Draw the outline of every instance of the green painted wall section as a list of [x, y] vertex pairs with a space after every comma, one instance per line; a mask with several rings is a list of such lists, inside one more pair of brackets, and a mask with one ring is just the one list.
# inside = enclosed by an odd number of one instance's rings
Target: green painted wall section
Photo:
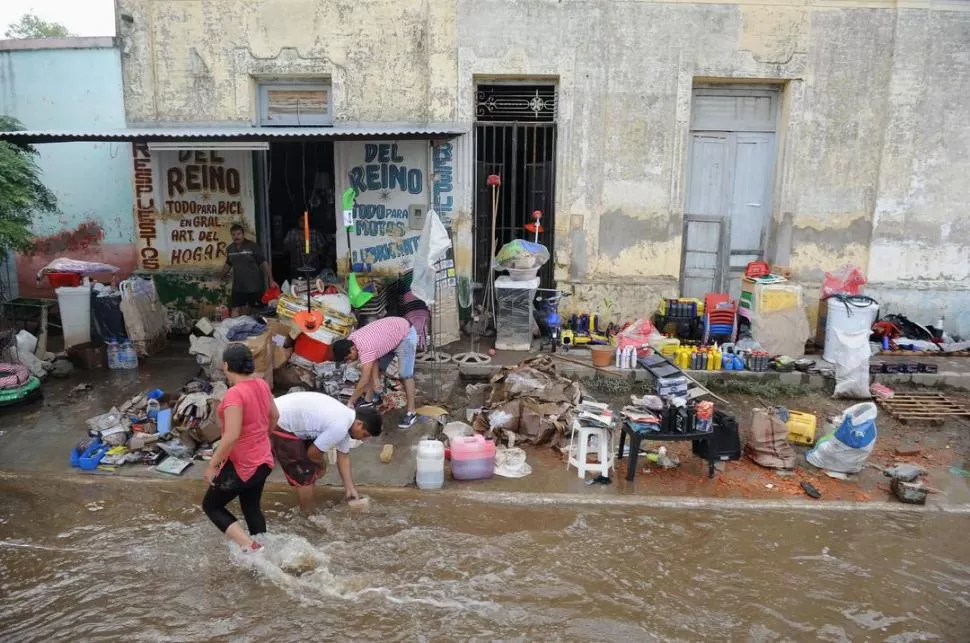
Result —
[[141, 272], [139, 276], [152, 277], [155, 282], [160, 301], [167, 307], [180, 311], [193, 321], [199, 317], [211, 315], [219, 305], [229, 304], [229, 280], [220, 281], [217, 274], [209, 272], [191, 272], [161, 271], [159, 272]]

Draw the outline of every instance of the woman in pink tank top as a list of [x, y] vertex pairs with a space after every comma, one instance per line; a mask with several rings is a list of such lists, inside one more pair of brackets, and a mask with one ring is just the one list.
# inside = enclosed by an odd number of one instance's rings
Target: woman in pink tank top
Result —
[[[270, 388], [260, 376], [254, 375], [254, 360], [250, 349], [242, 344], [231, 344], [223, 354], [223, 368], [230, 387], [217, 410], [221, 428], [221, 440], [203, 476], [209, 486], [201, 504], [206, 514], [219, 529], [246, 551], [255, 551], [262, 547], [250, 537], [266, 532], [266, 523], [260, 505], [263, 488], [274, 462], [268, 432], [275, 426], [279, 416]], [[236, 518], [226, 507], [237, 495], [249, 530], [248, 536]]]

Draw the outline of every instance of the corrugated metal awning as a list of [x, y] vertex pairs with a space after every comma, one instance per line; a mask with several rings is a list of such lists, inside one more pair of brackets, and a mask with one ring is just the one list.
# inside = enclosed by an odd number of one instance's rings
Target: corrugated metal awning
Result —
[[343, 140], [392, 138], [397, 139], [418, 139], [451, 137], [465, 134], [468, 129], [453, 124], [401, 125], [352, 125], [341, 124], [329, 127], [132, 127], [116, 130], [44, 130], [0, 131], [0, 140], [23, 143], [47, 143], [89, 141], [226, 141]]

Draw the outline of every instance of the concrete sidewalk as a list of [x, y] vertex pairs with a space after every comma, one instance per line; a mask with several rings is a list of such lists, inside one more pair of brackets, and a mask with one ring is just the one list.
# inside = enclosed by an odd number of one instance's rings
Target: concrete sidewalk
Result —
[[[664, 444], [683, 463], [679, 469], [639, 471], [633, 483], [625, 481], [626, 462], [619, 462], [611, 485], [586, 486], [573, 469], [567, 471], [561, 454], [548, 447], [526, 447], [532, 474], [522, 479], [495, 478], [473, 482], [456, 482], [447, 477], [446, 490], [500, 495], [517, 493], [599, 498], [642, 496], [721, 499], [736, 501], [783, 501], [805, 498], [797, 484], [807, 480], [823, 492], [823, 502], [877, 502], [887, 500], [886, 480], [875, 470], [866, 470], [849, 482], [833, 481], [805, 464], [797, 468], [793, 477], [782, 477], [745, 459], [726, 464], [713, 480], [707, 479], [704, 462], [690, 453], [690, 444]], [[199, 371], [183, 345], [175, 341], [165, 353], [143, 361], [138, 371], [76, 371], [70, 379], [45, 381], [43, 401], [0, 411], [0, 471], [25, 474], [73, 475], [68, 463], [69, 452], [86, 433], [85, 421], [153, 387], [175, 392]], [[966, 468], [970, 451], [970, 424], [962, 420], [950, 420], [942, 427], [902, 426], [883, 413], [879, 421], [880, 436], [871, 461], [884, 465], [892, 463], [897, 445], [916, 442], [922, 451], [915, 461], [931, 470], [930, 484], [946, 492], [945, 496], [931, 496], [931, 504], [951, 506], [970, 502], [970, 478], [948, 472], [950, 467]], [[351, 452], [355, 483], [364, 488], [413, 486], [415, 471], [414, 445], [424, 436], [436, 433], [433, 420], [423, 419], [408, 431], [397, 430], [398, 413], [388, 414], [384, 434]], [[457, 364], [421, 367], [417, 374], [419, 403], [436, 403], [450, 410], [448, 420], [464, 420], [463, 386]], [[808, 392], [794, 398], [769, 400], [790, 408], [814, 412], [821, 418], [841, 411], [849, 404], [814, 391], [813, 379], [824, 379], [800, 374], [731, 373], [720, 377], [769, 381], [773, 379], [804, 384]], [[82, 475], [167, 480], [174, 479], [143, 465], [126, 465], [113, 472], [98, 472]], [[756, 400], [749, 396], [724, 393], [743, 427]], [[530, 354], [499, 353], [486, 372], [526, 359]], [[590, 377], [595, 371], [563, 362], [562, 371], [575, 377]], [[206, 464], [198, 461], [181, 478], [200, 481]], [[391, 463], [381, 464], [378, 455], [384, 444], [396, 446]], [[319, 484], [341, 485], [334, 466]], [[270, 478], [271, 484], [286, 485], [278, 469]], [[950, 358], [948, 368], [961, 367], [963, 358]], [[954, 394], [958, 402], [970, 405], [970, 397]], [[570, 358], [583, 359], [582, 350], [570, 351]], [[903, 378], [887, 379], [898, 387]], [[80, 391], [79, 384], [91, 387]]]

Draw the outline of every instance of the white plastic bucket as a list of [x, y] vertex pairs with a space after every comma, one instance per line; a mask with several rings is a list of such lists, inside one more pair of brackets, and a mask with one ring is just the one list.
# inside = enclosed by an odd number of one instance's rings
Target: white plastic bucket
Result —
[[64, 339], [64, 349], [66, 350], [72, 346], [89, 342], [91, 341], [91, 289], [90, 285], [74, 287], [61, 287], [55, 289], [60, 315]]
[[833, 297], [828, 299], [828, 304], [825, 341], [823, 360], [830, 363], [836, 363], [840, 344], [836, 335], [836, 330], [845, 333], [856, 333], [870, 330], [878, 312], [878, 303], [865, 298], [860, 299], [849, 297], [847, 302]]

